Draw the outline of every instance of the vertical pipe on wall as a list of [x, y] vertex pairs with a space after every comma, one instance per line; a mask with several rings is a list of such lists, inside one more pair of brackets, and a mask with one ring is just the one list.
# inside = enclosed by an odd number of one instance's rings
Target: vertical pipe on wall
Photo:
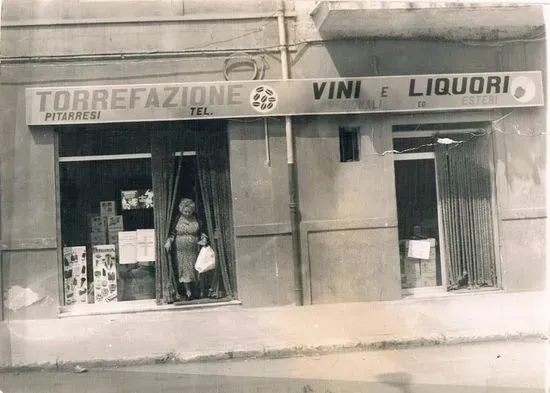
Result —
[[56, 228], [57, 250], [57, 268], [58, 290], [58, 303], [61, 307], [65, 307], [65, 293], [63, 259], [63, 247], [61, 227], [61, 194], [60, 177], [59, 148], [59, 130], [54, 129], [50, 131], [53, 132], [54, 142], [54, 174], [55, 184], [56, 214]]
[[[545, 195], [545, 204], [546, 218], [545, 222], [546, 236], [545, 253], [546, 269], [545, 292], [545, 304], [550, 304], [550, 264], [548, 264], [550, 252], [550, 240], [549, 236], [550, 230], [550, 193], [547, 188]], [[547, 37], [545, 40], [546, 48], [546, 75], [550, 70], [550, 42]], [[550, 6], [544, 4], [543, 10], [545, 25], [546, 29], [550, 24]], [[550, 341], [546, 339], [546, 362], [547, 370], [550, 366]], [[545, 382], [545, 391], [546, 393], [550, 392], [550, 373], [547, 372]], [[550, 336], [550, 313], [546, 312], [546, 334]], [[550, 128], [550, 114], [547, 108], [546, 113], [546, 121], [545, 128], [547, 132]], [[545, 137], [546, 150], [545, 150], [547, 157], [550, 151], [550, 139], [547, 134]], [[546, 184], [550, 184], [550, 173], [546, 170]], [[547, 76], [546, 81], [546, 90], [548, 93], [550, 86], [550, 80]]]
[[[285, 124], [287, 155], [287, 162], [289, 178], [289, 205], [293, 255], [293, 261], [295, 304], [299, 306], [303, 305], [303, 296], [302, 267], [300, 249], [299, 226], [299, 214], [297, 188], [298, 190], [297, 180], [296, 165], [294, 157], [294, 137], [292, 125], [292, 120], [290, 116], [285, 116]], [[286, 36], [285, 17], [284, 0], [278, 0], [277, 5], [277, 14], [282, 71], [283, 80], [289, 79], [289, 67]]]
[[[0, 321], [4, 320], [4, 312], [3, 297], [4, 299], [3, 292], [4, 294], [3, 287], [3, 282], [4, 278], [3, 273], [3, 259], [2, 252], [3, 254], [2, 227], [2, 208], [1, 210], [2, 202], [2, 197], [1, 192], [2, 188], [1, 186], [2, 178], [1, 173], [2, 175], [2, 169], [0, 166]], [[2, 0], [0, 0], [0, 56], [1, 54], [1, 47], [2, 49], [1, 40], [1, 26], [2, 16]], [[1, 68], [0, 71], [0, 87], [2, 83], [1, 76]]]
[[266, 155], [265, 165], [269, 167], [271, 166], [271, 154], [270, 150], [269, 133], [268, 122], [268, 118], [264, 118], [264, 135]]
[[[3, 292], [4, 294], [3, 285], [3, 281], [4, 277], [3, 272], [3, 247], [4, 243], [2, 239], [2, 196], [1, 192], [2, 188], [1, 186], [2, 178], [2, 164], [0, 161], [0, 321], [4, 320]], [[0, 8], [1, 6], [1, 0], [0, 1]]]

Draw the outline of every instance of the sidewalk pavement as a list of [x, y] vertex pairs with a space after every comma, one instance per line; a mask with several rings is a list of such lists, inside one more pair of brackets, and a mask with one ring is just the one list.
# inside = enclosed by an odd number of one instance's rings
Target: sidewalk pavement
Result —
[[44, 320], [8, 321], [11, 349], [10, 359], [4, 361], [3, 367], [80, 365], [97, 366], [144, 364], [174, 361], [181, 362], [260, 357], [272, 358], [344, 351], [482, 341], [523, 337], [546, 337], [548, 330], [545, 292], [504, 293], [495, 291], [420, 298], [408, 298], [398, 301], [261, 308], [247, 308], [236, 305], [215, 308], [88, 316]]
[[254, 393], [266, 391], [272, 393], [349, 393], [366, 392], [389, 393], [510, 393], [543, 393], [545, 386], [545, 355], [547, 343], [542, 339], [496, 342], [389, 350], [365, 351], [283, 359], [251, 359], [198, 363], [145, 365], [132, 367], [108, 368], [94, 368], [85, 373], [76, 373], [72, 370], [48, 370], [33, 372], [12, 372], [0, 373], [0, 389], [6, 393], [73, 393], [77, 391], [81, 393], [146, 393], [155, 392], [172, 393], [190, 392], [213, 393]]
[[[545, 386], [547, 341], [539, 339], [524, 340], [518, 341], [498, 341], [468, 344], [422, 347], [393, 350], [362, 351], [346, 353], [337, 353], [320, 356], [304, 356], [285, 359], [249, 359], [200, 363], [149, 365], [121, 368], [117, 370], [139, 373], [171, 374], [186, 376], [207, 375], [213, 378], [217, 376], [274, 378], [288, 378], [331, 381], [398, 382], [412, 386], [427, 385], [444, 387], [438, 392], [449, 392], [453, 386], [463, 386], [485, 388], [485, 392], [494, 392], [498, 388], [537, 389], [543, 390]], [[380, 392], [380, 389], [373, 390], [359, 389], [355, 391], [373, 391]], [[316, 391], [326, 392], [325, 388]]]

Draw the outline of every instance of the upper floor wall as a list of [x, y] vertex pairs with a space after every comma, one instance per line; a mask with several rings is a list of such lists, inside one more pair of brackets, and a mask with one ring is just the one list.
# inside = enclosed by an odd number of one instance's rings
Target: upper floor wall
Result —
[[[174, 0], [50, 0], [3, 0], [1, 17], [2, 41], [0, 50], [5, 62], [16, 61], [20, 62], [38, 58], [44, 60], [58, 56], [71, 56], [85, 60], [98, 55], [108, 60], [108, 56], [123, 58], [146, 56], [150, 57], [183, 56], [221, 51], [228, 53], [241, 50], [270, 52], [277, 51], [279, 40], [276, 0], [261, 1], [243, 0], [222, 1]], [[293, 14], [293, 4], [288, 1], [284, 8], [289, 14]]]
[[[491, 3], [473, 6], [452, 2], [406, 3], [391, 1], [374, 2], [364, 1], [269, 0], [265, 1], [246, 0], [2, 0], [0, 53], [4, 64], [57, 61], [120, 61], [165, 58], [191, 58], [220, 56], [223, 60], [228, 55], [244, 51], [251, 55], [275, 60], [272, 68], [280, 68], [280, 29], [277, 18], [281, 4], [284, 5], [287, 41], [291, 55], [292, 77], [299, 78], [309, 74], [328, 76], [349, 76], [379, 74], [417, 73], [416, 68], [430, 72], [431, 64], [442, 73], [439, 64], [457, 73], [456, 64], [471, 62], [471, 71], [483, 71], [484, 64], [502, 63], [502, 70], [508, 70], [505, 49], [501, 61], [494, 54], [514, 41], [544, 45], [544, 22], [542, 6], [495, 6]], [[431, 52], [432, 57], [413, 56], [414, 61], [405, 53], [410, 45], [427, 48], [421, 52]], [[316, 56], [313, 67], [305, 65], [309, 54]], [[462, 49], [474, 54], [467, 59], [461, 56]], [[326, 26], [328, 22], [341, 26], [337, 31]], [[321, 43], [327, 49], [328, 59], [318, 47]], [[272, 70], [261, 75], [266, 79], [274, 74]], [[449, 58], [447, 47], [454, 51]], [[436, 28], [436, 22], [447, 29]], [[538, 58], [529, 62], [545, 62]], [[396, 45], [386, 42], [399, 41]], [[371, 55], [381, 52], [376, 58]]]
[[275, 13], [277, 6], [277, 0], [264, 0], [260, 1], [248, 0], [233, 0], [229, 1], [211, 0], [3, 0], [2, 9], [2, 21], [21, 24], [35, 24], [51, 22], [71, 22], [86, 21], [91, 22], [126, 19], [134, 22], [142, 18], [169, 18], [186, 17], [190, 18], [207, 17], [211, 19], [215, 17], [231, 17], [252, 15], [261, 13], [270, 14]]

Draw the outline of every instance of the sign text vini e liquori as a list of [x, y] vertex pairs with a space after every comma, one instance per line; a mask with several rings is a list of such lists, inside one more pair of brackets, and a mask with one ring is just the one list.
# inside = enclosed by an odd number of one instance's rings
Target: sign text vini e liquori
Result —
[[355, 78], [212, 82], [64, 87], [26, 88], [26, 116], [28, 125], [51, 125], [58, 124], [177, 120], [205, 118], [228, 118], [297, 115], [402, 112], [481, 109], [538, 106], [544, 105], [541, 71], [537, 71], [487, 73], [373, 77]]

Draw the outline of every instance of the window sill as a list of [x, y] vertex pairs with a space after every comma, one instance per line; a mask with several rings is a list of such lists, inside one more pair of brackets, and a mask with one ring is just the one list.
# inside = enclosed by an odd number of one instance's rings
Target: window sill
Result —
[[438, 296], [446, 295], [447, 293], [445, 287], [441, 286], [435, 286], [433, 287], [426, 287], [410, 288], [406, 288], [402, 289], [402, 296], [404, 299], [410, 297]]
[[68, 306], [63, 306], [59, 308], [58, 318], [63, 318], [84, 316], [107, 315], [112, 314], [135, 313], [147, 312], [198, 309], [222, 307], [242, 304], [242, 302], [235, 300], [203, 303], [185, 304], [173, 304], [157, 305], [155, 299], [142, 300], [119, 302], [104, 304], [87, 304]]
[[497, 287], [490, 287], [471, 289], [464, 289], [448, 291], [442, 286], [435, 287], [430, 287], [410, 289], [402, 289], [402, 300], [410, 300], [432, 298], [445, 298], [457, 296], [482, 295], [488, 293], [492, 294], [501, 292], [504, 293], [505, 291]]

